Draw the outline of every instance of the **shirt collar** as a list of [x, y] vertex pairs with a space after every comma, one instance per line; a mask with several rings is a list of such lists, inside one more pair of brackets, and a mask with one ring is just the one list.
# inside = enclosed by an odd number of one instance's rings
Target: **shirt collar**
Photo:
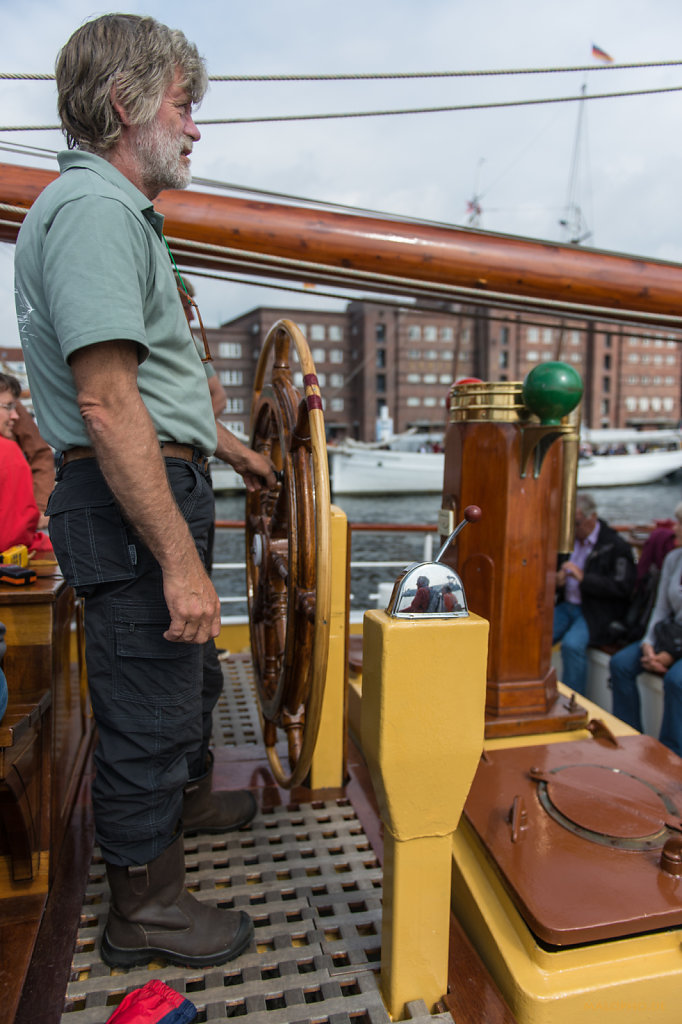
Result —
[[583, 545], [588, 547], [593, 548], [598, 538], [600, 527], [599, 521], [598, 520], [593, 530], [583, 542], [581, 542]]
[[130, 201], [150, 223], [158, 235], [162, 237], [164, 219], [162, 214], [158, 213], [148, 198], [123, 174], [107, 160], [95, 154], [80, 150], [63, 151], [58, 154], [58, 161], [61, 174], [72, 168], [84, 168], [96, 173], [109, 183], [121, 189], [126, 195]]

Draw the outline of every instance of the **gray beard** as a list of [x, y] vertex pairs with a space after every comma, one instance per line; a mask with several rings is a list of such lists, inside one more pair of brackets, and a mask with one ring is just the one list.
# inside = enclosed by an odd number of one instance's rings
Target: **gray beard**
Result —
[[140, 127], [138, 134], [138, 142], [143, 182], [148, 192], [157, 194], [165, 189], [186, 189], [191, 181], [191, 170], [189, 166], [182, 164], [180, 150], [183, 139], [154, 122]]

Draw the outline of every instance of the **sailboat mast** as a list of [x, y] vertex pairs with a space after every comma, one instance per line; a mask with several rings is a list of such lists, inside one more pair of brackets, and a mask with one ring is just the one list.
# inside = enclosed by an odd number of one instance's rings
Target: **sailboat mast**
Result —
[[564, 241], [574, 245], [578, 245], [590, 238], [592, 233], [587, 227], [579, 201], [580, 195], [580, 175], [582, 164], [582, 155], [585, 132], [584, 124], [585, 116], [585, 107], [586, 81], [581, 88], [581, 98], [578, 104], [578, 116], [569, 176], [568, 189], [564, 216], [559, 222], [564, 230]]

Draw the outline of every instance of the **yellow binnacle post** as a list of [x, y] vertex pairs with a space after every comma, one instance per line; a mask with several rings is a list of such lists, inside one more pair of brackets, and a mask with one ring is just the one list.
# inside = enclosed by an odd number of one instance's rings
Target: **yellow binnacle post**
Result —
[[405, 620], [393, 618], [380, 610], [365, 613], [363, 656], [362, 741], [385, 829], [382, 933], [381, 992], [389, 1012], [395, 1019], [404, 1019], [406, 1002], [422, 999], [430, 1010], [447, 991], [452, 841], [483, 748], [488, 622], [473, 614], [466, 618]]

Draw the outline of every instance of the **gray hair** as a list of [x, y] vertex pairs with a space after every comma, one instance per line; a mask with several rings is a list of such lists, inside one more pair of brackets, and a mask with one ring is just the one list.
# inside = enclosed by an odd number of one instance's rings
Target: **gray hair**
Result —
[[674, 510], [674, 514], [677, 519], [682, 523], [682, 502], [677, 504]]
[[157, 114], [165, 92], [179, 68], [183, 84], [193, 105], [199, 103], [206, 92], [208, 81], [205, 64], [195, 45], [189, 42], [181, 31], [171, 29], [152, 18], [126, 14], [108, 14], [86, 23], [75, 32], [59, 53], [56, 64], [56, 76], [58, 92], [58, 111], [69, 149], [78, 148], [102, 154], [114, 147], [121, 135], [121, 123], [112, 101], [112, 91], [115, 86], [117, 100], [123, 107], [133, 125], [148, 124]]
[[576, 511], [580, 511], [587, 518], [597, 514], [597, 505], [592, 495], [586, 492], [579, 492], [576, 497]]

